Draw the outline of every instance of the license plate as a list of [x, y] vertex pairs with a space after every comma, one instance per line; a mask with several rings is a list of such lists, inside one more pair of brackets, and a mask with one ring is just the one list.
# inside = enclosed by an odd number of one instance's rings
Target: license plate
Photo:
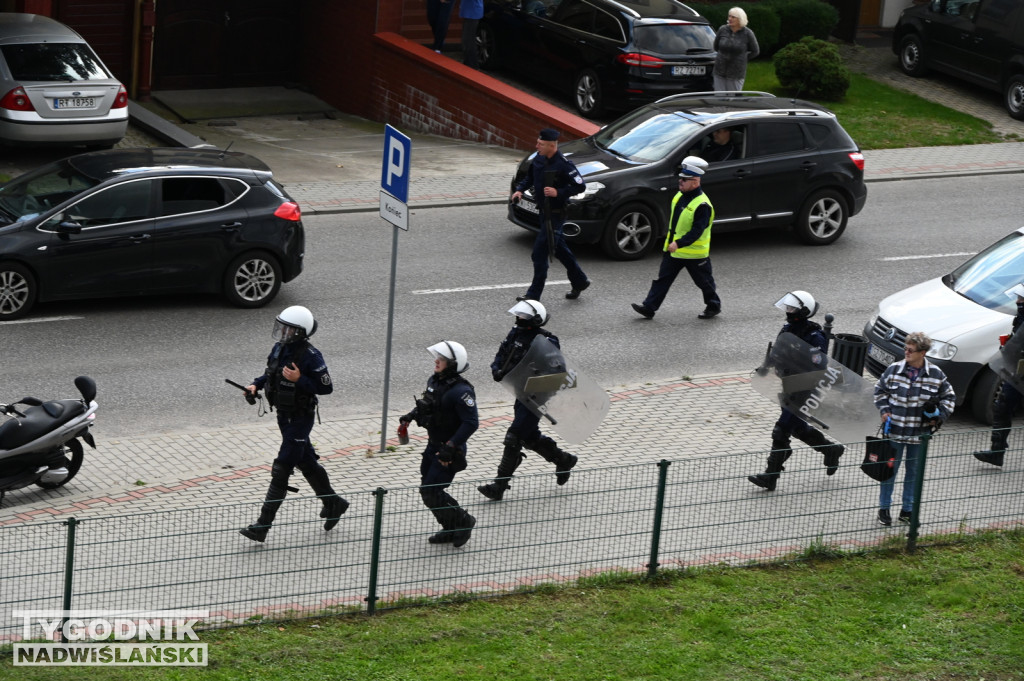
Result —
[[95, 108], [95, 97], [73, 97], [69, 98], [55, 98], [55, 109], [88, 109]]
[[539, 214], [539, 211], [536, 205], [532, 202], [521, 198], [518, 205], [521, 209], [534, 214]]
[[887, 367], [895, 361], [895, 356], [883, 350], [874, 344], [870, 344], [868, 350], [868, 355], [882, 364]]
[[672, 75], [676, 76], [693, 75], [705, 75], [705, 66], [672, 66]]

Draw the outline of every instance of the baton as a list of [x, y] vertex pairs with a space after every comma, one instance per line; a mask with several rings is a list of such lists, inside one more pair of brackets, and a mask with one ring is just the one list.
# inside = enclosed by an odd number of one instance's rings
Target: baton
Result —
[[245, 393], [245, 398], [247, 402], [251, 405], [256, 405], [256, 398], [246, 387], [239, 384], [231, 380], [226, 378], [225, 381], [228, 384], [241, 390]]
[[[555, 255], [554, 229], [552, 225], [550, 203], [550, 198], [542, 190], [544, 201], [545, 225], [548, 244], [548, 253], [549, 263], [553, 263]], [[546, 170], [544, 173], [544, 186], [553, 186], [558, 173], [553, 170]]]

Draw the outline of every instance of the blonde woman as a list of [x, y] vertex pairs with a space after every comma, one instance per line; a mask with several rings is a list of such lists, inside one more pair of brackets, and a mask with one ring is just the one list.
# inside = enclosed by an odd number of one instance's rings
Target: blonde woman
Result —
[[714, 48], [717, 53], [713, 71], [714, 90], [719, 91], [735, 91], [742, 90], [745, 79], [748, 61], [759, 56], [759, 46], [754, 32], [747, 26], [748, 20], [745, 11], [737, 6], [729, 10], [726, 24], [718, 29], [714, 42]]

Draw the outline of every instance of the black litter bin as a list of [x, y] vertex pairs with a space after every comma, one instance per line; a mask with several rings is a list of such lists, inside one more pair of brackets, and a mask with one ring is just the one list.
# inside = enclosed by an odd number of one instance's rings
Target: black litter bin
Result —
[[857, 334], [834, 334], [833, 341], [832, 357], [840, 363], [857, 374], [862, 376], [869, 344], [867, 339]]

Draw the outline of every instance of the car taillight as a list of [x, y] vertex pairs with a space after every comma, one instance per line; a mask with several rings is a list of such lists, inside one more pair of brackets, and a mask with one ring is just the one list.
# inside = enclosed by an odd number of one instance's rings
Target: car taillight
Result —
[[636, 53], [624, 53], [616, 56], [617, 61], [628, 66], [636, 66], [648, 68], [659, 68], [663, 66], [665, 62], [659, 58], [644, 54]]
[[863, 154], [859, 152], [853, 152], [848, 154], [850, 159], [859, 170], [863, 171], [865, 167], [865, 159]]
[[128, 95], [126, 90], [124, 86], [120, 84], [119, 90], [115, 98], [114, 104], [112, 106], [113, 109], [126, 107], [128, 102]]
[[291, 201], [282, 203], [275, 211], [273, 216], [291, 221], [297, 221], [301, 220], [301, 210], [297, 204]]
[[0, 101], [0, 108], [17, 111], [34, 111], [33, 105], [22, 87], [17, 87], [5, 94]]

